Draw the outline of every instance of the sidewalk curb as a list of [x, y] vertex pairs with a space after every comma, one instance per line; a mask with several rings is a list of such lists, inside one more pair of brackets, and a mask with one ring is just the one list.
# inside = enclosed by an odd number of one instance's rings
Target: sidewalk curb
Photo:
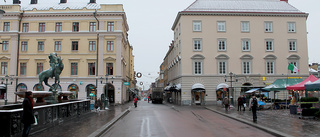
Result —
[[267, 127], [253, 123], [246, 120], [241, 119], [230, 115], [225, 114], [214, 109], [208, 107], [204, 107], [207, 109], [211, 111], [219, 114], [224, 116], [238, 121], [243, 123], [257, 128], [271, 134], [276, 136], [279, 137], [293, 137], [293, 136], [283, 133]]
[[102, 126], [102, 127], [95, 131], [91, 134], [87, 137], [98, 137], [100, 136], [112, 126], [120, 119], [129, 113], [130, 111], [131, 110], [127, 109], [126, 110], [116, 117], [114, 118], [106, 124]]

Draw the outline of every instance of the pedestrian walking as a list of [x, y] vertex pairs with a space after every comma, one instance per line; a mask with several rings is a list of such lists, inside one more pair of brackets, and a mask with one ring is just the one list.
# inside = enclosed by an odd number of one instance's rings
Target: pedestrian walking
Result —
[[99, 97], [96, 103], [96, 107], [95, 105], [96, 109], [96, 111], [99, 112], [101, 108], [102, 104], [101, 99]]
[[137, 95], [134, 99], [134, 105], [136, 109], [137, 106], [138, 99]]
[[151, 99], [151, 95], [149, 95], [148, 98], [148, 104]]
[[227, 96], [223, 99], [223, 103], [225, 107], [225, 110], [228, 111], [229, 105], [229, 101], [227, 97]]
[[22, 106], [23, 106], [22, 120], [21, 121], [24, 125], [22, 136], [23, 137], [28, 137], [29, 134], [31, 129], [31, 124], [34, 124], [35, 122], [33, 110], [33, 102], [32, 93], [31, 91], [27, 91], [26, 93], [25, 91], [25, 98], [24, 98]]
[[244, 94], [242, 98], [243, 111], [245, 111], [246, 103], [246, 99]]
[[253, 95], [251, 103], [251, 107], [253, 118], [253, 122], [257, 122], [257, 114], [256, 113], [258, 105], [258, 102], [255, 95], [254, 97]]
[[238, 104], [236, 105], [238, 106], [237, 111], [239, 111], [240, 110], [241, 112], [241, 108], [243, 105], [242, 97], [240, 95], [237, 100]]

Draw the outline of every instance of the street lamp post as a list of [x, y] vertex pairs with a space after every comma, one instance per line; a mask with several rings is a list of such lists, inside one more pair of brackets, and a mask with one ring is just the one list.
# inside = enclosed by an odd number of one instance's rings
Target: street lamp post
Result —
[[[7, 92], [8, 94], [7, 85], [12, 85], [13, 81], [13, 78], [7, 75], [5, 77], [1, 79], [1, 84], [4, 84], [5, 85], [5, 89], [6, 91], [4, 95], [5, 97], [5, 105], [7, 105], [7, 94], [8, 96]], [[8, 83], [8, 79], [10, 79], [10, 83]]]
[[[234, 94], [233, 87], [232, 83], [234, 82], [238, 82], [238, 80], [237, 75], [232, 72], [229, 73], [230, 80], [228, 81], [228, 77], [229, 76], [225, 75], [225, 82], [231, 82], [230, 83], [230, 87], [232, 95], [230, 97], [230, 93], [229, 96], [231, 100], [231, 104], [234, 105]], [[235, 80], [232, 79], [235, 78]]]

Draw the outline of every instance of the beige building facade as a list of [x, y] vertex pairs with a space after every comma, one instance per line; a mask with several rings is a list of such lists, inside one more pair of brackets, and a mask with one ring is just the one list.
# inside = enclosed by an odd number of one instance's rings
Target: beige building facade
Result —
[[[95, 0], [79, 1], [74, 0], [62, 1], [64, 0], [43, 1], [31, 0], [35, 4], [30, 4], [30, 0], [23, 0], [19, 3], [5, 3], [1, 2], [0, 8], [6, 12], [1, 19], [0, 38], [3, 43], [0, 51], [1, 73], [1, 77], [8, 75], [14, 79], [12, 85], [8, 85], [8, 102], [13, 102], [21, 100], [15, 97], [14, 92], [22, 90], [40, 90], [37, 86], [39, 73], [50, 68], [48, 54], [55, 53], [62, 58], [64, 68], [60, 76], [60, 86], [62, 91], [73, 91], [75, 95], [74, 98], [83, 99], [90, 98], [90, 93], [94, 94], [93, 100], [101, 97], [102, 94], [108, 97], [110, 103], [121, 104], [128, 101], [130, 94], [129, 89], [134, 87], [135, 83], [134, 76], [134, 63], [133, 48], [129, 42], [127, 33], [129, 29], [125, 12], [122, 4], [99, 4]], [[54, 84], [54, 79], [49, 79], [49, 85]], [[44, 84], [44, 90], [50, 90]]]
[[[179, 85], [174, 97], [178, 104], [186, 105], [195, 104], [214, 104], [224, 96], [220, 94], [227, 89], [229, 98], [234, 101], [240, 95], [249, 89], [255, 87], [264, 87], [276, 80], [280, 78], [305, 78], [309, 75], [308, 68], [308, 55], [306, 22], [308, 14], [300, 11], [292, 6], [286, 0], [258, 0], [254, 1], [240, 0], [197, 0], [184, 10], [179, 12], [172, 27], [174, 34], [174, 46], [171, 46], [164, 59], [167, 67], [165, 73], [168, 80], [168, 85]], [[291, 63], [298, 67], [300, 71], [295, 73], [288, 70], [288, 63]]]

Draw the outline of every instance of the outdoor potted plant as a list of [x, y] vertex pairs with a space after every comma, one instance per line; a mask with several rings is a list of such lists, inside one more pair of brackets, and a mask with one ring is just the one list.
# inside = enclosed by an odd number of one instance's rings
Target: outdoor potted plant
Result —
[[312, 107], [314, 103], [318, 103], [319, 99], [316, 97], [304, 97], [302, 98], [301, 99], [301, 108], [303, 109], [302, 112], [302, 116], [315, 116], [315, 114], [318, 110], [319, 112], [319, 108], [316, 108]]

